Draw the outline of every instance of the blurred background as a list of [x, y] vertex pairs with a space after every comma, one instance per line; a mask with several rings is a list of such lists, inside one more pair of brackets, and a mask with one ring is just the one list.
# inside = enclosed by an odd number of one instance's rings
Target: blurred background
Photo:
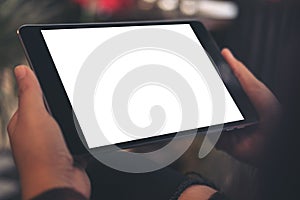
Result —
[[[16, 86], [13, 74], [13, 68], [18, 64], [26, 64], [26, 60], [21, 46], [16, 35], [16, 31], [20, 25], [28, 23], [71, 23], [144, 20], [177, 19], [196, 19], [202, 22], [212, 34], [220, 48], [229, 47], [239, 59], [243, 61], [255, 75], [269, 87], [283, 104], [288, 103], [288, 92], [292, 84], [290, 78], [300, 65], [298, 64], [300, 15], [300, 1], [278, 0], [187, 0], [0, 0], [0, 199], [20, 199], [20, 190], [17, 173], [11, 156], [6, 129], [7, 124], [17, 105], [16, 94]], [[182, 158], [172, 165], [173, 168], [183, 173], [191, 171], [196, 171], [211, 180], [232, 199], [255, 199], [257, 176], [256, 169], [239, 162], [225, 153], [215, 150], [203, 160], [197, 159], [197, 153], [203, 137], [199, 136], [191, 147]]]

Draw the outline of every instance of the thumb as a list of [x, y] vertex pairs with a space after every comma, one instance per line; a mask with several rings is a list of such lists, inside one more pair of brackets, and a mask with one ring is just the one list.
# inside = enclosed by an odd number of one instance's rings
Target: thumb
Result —
[[232, 53], [229, 49], [225, 48], [226, 49], [223, 49], [221, 53], [230, 66], [235, 75], [238, 79], [242, 86], [245, 91], [246, 89], [246, 91], [254, 87], [255, 85], [260, 84], [260, 82], [248, 69], [243, 63], [236, 59]]
[[27, 113], [46, 111], [44, 104], [42, 91], [41, 90], [40, 86], [36, 77], [31, 69], [26, 66], [21, 65], [16, 67], [14, 71], [15, 73], [16, 78], [18, 87], [19, 105], [18, 111], [20, 116]]
[[239, 81], [242, 87], [258, 111], [259, 109], [260, 111], [259, 105], [260, 107], [260, 102], [259, 98], [261, 98], [262, 97], [257, 95], [257, 88], [261, 88], [263, 84], [251, 73], [243, 63], [236, 59], [229, 49], [224, 48], [221, 53], [231, 68], [233, 72]]
[[236, 59], [232, 53], [227, 49], [223, 49], [221, 53], [230, 66], [235, 75], [239, 81], [242, 87], [245, 91], [260, 116], [264, 116], [268, 113], [270, 109], [270, 105], [275, 105], [275, 106], [279, 105], [279, 103], [276, 98], [268, 88], [251, 73], [243, 63]]

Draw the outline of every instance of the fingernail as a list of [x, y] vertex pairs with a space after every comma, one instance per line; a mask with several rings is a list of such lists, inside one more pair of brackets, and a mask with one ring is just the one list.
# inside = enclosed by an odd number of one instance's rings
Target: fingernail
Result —
[[228, 53], [232, 55], [232, 53], [230, 49], [226, 48], [226, 49], [228, 52]]
[[17, 66], [14, 71], [16, 78], [19, 80], [25, 77], [26, 73], [26, 67], [24, 66]]

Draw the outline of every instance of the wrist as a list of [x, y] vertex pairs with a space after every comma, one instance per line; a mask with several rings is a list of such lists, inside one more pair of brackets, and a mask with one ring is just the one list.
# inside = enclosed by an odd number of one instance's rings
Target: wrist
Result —
[[204, 199], [209, 199], [213, 194], [217, 192], [216, 190], [210, 187], [203, 185], [194, 185], [192, 186], [191, 186], [184, 191], [179, 198], [179, 200], [183, 200]]
[[22, 195], [23, 199], [30, 199], [46, 191], [56, 188], [73, 188], [71, 179], [66, 178], [69, 177], [64, 173], [59, 173], [59, 171], [54, 171], [53, 169], [49, 169], [43, 168], [44, 169], [32, 170], [29, 172], [24, 173], [20, 172], [21, 183], [22, 187]]

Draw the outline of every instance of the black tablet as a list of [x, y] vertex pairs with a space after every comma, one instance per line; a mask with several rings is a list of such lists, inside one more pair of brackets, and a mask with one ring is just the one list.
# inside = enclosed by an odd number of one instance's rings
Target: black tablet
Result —
[[80, 154], [89, 149], [97, 149], [114, 144], [126, 148], [151, 142], [171, 139], [175, 133], [193, 129], [204, 132], [210, 127], [222, 124], [225, 131], [243, 127], [256, 123], [257, 117], [254, 109], [239, 83], [220, 53], [219, 49], [210, 35], [201, 23], [197, 21], [152, 21], [150, 22], [133, 22], [111, 23], [37, 25], [24, 25], [17, 31], [25, 50], [29, 62], [38, 77], [49, 111], [57, 121], [61, 128], [70, 151], [74, 154]]

